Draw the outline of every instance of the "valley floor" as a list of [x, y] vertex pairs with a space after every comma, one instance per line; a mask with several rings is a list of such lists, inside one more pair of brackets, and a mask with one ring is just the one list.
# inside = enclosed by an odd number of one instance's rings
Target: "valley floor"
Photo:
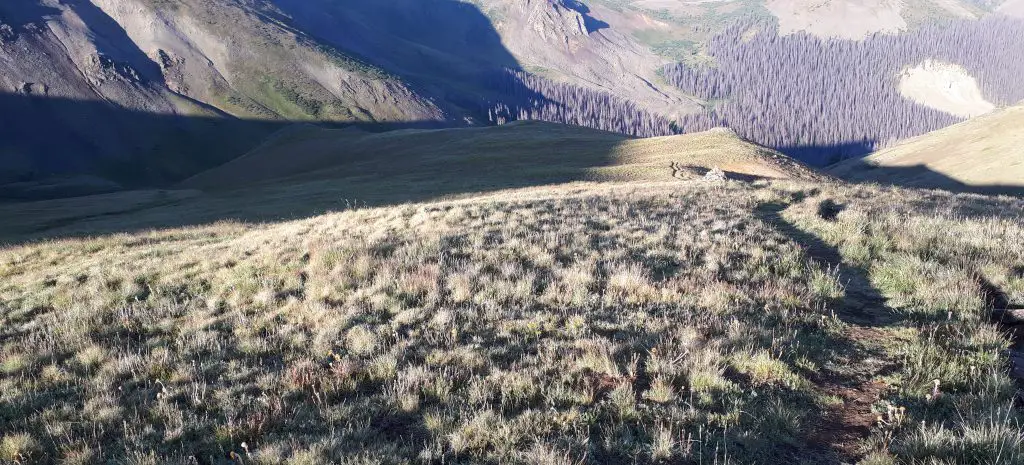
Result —
[[547, 187], [467, 199], [348, 210], [295, 221], [255, 224], [233, 222], [13, 245], [0, 249], [0, 462], [9, 463], [542, 463], [715, 463], [1012, 464], [1024, 462], [1022, 414], [1013, 406], [1019, 389], [1006, 370], [1012, 332], [990, 323], [993, 307], [1024, 303], [1024, 200], [827, 183], [694, 181]]

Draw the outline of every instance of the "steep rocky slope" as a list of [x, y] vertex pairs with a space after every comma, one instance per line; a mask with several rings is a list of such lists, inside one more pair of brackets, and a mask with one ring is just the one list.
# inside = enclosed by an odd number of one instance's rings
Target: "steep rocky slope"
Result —
[[615, 13], [606, 9], [594, 10], [576, 0], [490, 0], [483, 2], [489, 7], [485, 11], [496, 18], [495, 25], [503, 41], [526, 69], [535, 70], [548, 77], [598, 89], [624, 96], [643, 105], [646, 109], [671, 117], [694, 112], [699, 108], [694, 101], [660, 79], [657, 73], [668, 61], [658, 55], [634, 36], [630, 27], [616, 27], [604, 20], [620, 19]]
[[[172, 156], [194, 159], [196, 166], [209, 166], [239, 153], [215, 152], [224, 146], [201, 143], [210, 138], [247, 140], [267, 131], [219, 131], [215, 136], [189, 120], [202, 117], [235, 117], [264, 120], [379, 121], [419, 121], [444, 119], [444, 113], [396, 78], [318, 43], [288, 25], [262, 16], [259, 8], [231, 0], [158, 2], [150, 0], [20, 0], [0, 5], [0, 83], [5, 103], [0, 151], [6, 161], [0, 182], [33, 177], [38, 173], [90, 171], [120, 179], [139, 177], [112, 175], [109, 161], [159, 164], [167, 144], [186, 151]], [[157, 170], [146, 177], [155, 180], [173, 178], [180, 173]]]
[[556, 80], [587, 88], [611, 92], [637, 102], [645, 108], [665, 115], [684, 114], [697, 108], [684, 94], [658, 81], [657, 72], [667, 62], [634, 38], [629, 31], [610, 27], [581, 3], [574, 0], [481, 0], [469, 3], [446, 0], [397, 0], [385, 2], [338, 2], [331, 0], [274, 0], [273, 4], [296, 24], [332, 44], [355, 52], [388, 69], [434, 89], [456, 103], [488, 97], [490, 90], [480, 82], [480, 74], [502, 68], [522, 69]]

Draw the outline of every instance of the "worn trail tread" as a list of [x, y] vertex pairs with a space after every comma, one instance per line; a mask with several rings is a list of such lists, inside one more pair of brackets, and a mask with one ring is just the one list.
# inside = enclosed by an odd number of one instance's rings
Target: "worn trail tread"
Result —
[[878, 402], [889, 387], [876, 378], [895, 367], [895, 363], [886, 358], [884, 349], [877, 344], [887, 338], [884, 328], [895, 323], [895, 317], [886, 300], [872, 285], [865, 271], [845, 264], [839, 251], [812, 234], [807, 233], [785, 219], [781, 213], [789, 205], [779, 204], [762, 205], [756, 212], [760, 218], [803, 248], [809, 258], [821, 266], [836, 271], [845, 287], [845, 296], [833, 305], [835, 313], [846, 325], [846, 337], [851, 347], [837, 369], [824, 369], [814, 381], [821, 393], [842, 399], [842, 403], [824, 411], [813, 428], [811, 442], [824, 448], [832, 455], [832, 462], [855, 463], [862, 457], [862, 443], [870, 434], [877, 417], [871, 407]]

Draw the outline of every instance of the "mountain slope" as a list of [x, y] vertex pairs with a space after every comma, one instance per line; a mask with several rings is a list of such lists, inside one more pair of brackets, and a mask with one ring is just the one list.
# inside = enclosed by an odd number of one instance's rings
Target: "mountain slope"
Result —
[[[11, 0], [0, 5], [0, 85], [4, 111], [0, 117], [0, 197], [37, 198], [128, 188], [165, 187], [247, 152], [272, 133], [295, 122], [396, 124], [400, 127], [470, 126], [520, 119], [566, 122], [642, 136], [674, 134], [728, 125], [748, 139], [782, 150], [838, 146], [842, 154], [851, 143], [854, 152], [871, 143], [918, 134], [956, 120], [935, 112], [895, 118], [927, 129], [900, 127], [891, 134], [869, 125], [850, 126], [850, 111], [871, 122], [889, 117], [869, 105], [791, 106], [792, 96], [767, 99], [785, 103], [784, 109], [766, 108], [756, 95], [768, 82], [823, 83], [825, 89], [799, 93], [828, 95], [837, 89], [829, 76], [843, 76], [840, 83], [883, 87], [897, 102], [879, 104], [893, 109], [910, 101], [889, 92], [890, 70], [862, 72], [866, 66], [848, 66], [804, 79], [768, 78], [761, 67], [778, 70], [787, 77], [793, 67], [780, 56], [809, 64], [797, 51], [834, 63], [837, 55], [800, 35], [761, 43], [731, 62], [707, 41], [739, 18], [762, 18], [770, 14], [761, 1], [711, 2], [532, 0], [302, 0]], [[722, 87], [703, 72], [713, 70], [724, 79], [751, 82], [753, 95], [706, 93], [676, 79], [662, 66], [677, 59], [690, 63], [705, 88]], [[950, 60], [970, 70], [987, 102], [1001, 106], [1020, 97], [1003, 86], [1006, 74]], [[909, 63], [894, 62], [893, 66], [914, 66], [935, 54], [968, 54], [1005, 71], [1009, 47], [999, 47], [1000, 57], [989, 57], [968, 45], [947, 45]], [[832, 2], [843, 10], [892, 2]], [[1017, 29], [976, 27], [989, 36], [1016, 33]], [[822, 118], [826, 108], [843, 108], [841, 118]], [[842, 85], [841, 100], [856, 92], [856, 85]], [[747, 29], [735, 29], [739, 40], [748, 42]], [[900, 13], [919, 8], [916, 3], [904, 5]], [[1009, 37], [989, 37], [1000, 45]], [[875, 97], [853, 101], [879, 103]]]
[[787, 157], [745, 141], [723, 129], [688, 135], [634, 140], [621, 135], [577, 127], [538, 122], [518, 122], [496, 127], [432, 130], [403, 130], [372, 134], [356, 128], [326, 129], [309, 125], [296, 125], [278, 132], [250, 153], [187, 180], [170, 191], [138, 190], [87, 197], [0, 204], [0, 216], [9, 219], [0, 228], [0, 241], [16, 237], [51, 237], [90, 231], [94, 234], [112, 227], [119, 231], [202, 224], [229, 219], [254, 222], [306, 217], [352, 204], [378, 206], [450, 198], [467, 198], [495, 192], [507, 192], [540, 186], [609, 184], [690, 184], [717, 166], [733, 179], [749, 180], [765, 178], [810, 181], [831, 179]]
[[[725, 129], [685, 135], [640, 139], [585, 128], [538, 122], [518, 122], [495, 127], [433, 130], [409, 130], [370, 134], [351, 129], [332, 130], [312, 126], [287, 129], [253, 151], [226, 164], [186, 180], [181, 187], [215, 190], [241, 188], [301, 175], [302, 179], [379, 178], [410, 176], [431, 176], [458, 183], [461, 177], [473, 178], [502, 177], [529, 179], [534, 183], [558, 181], [563, 179], [640, 180], [672, 179], [674, 162], [701, 172], [716, 167], [737, 175], [774, 178], [815, 179], [817, 174], [785, 156], [744, 141]], [[687, 177], [682, 167], [675, 176]]]
[[983, 116], [921, 136], [873, 154], [862, 160], [848, 160], [829, 169], [830, 173], [841, 178], [854, 181], [871, 181], [921, 187], [957, 188], [968, 187], [989, 187], [1011, 191], [1024, 192], [1024, 132], [1020, 129], [1024, 124], [1024, 105], [1018, 105]]
[[[425, 121], [445, 119], [444, 113], [397, 78], [322, 45], [285, 24], [268, 20], [252, 4], [230, 0], [177, 0], [171, 3], [151, 0], [20, 0], [0, 5], [0, 88], [5, 92], [5, 112], [1, 116], [9, 129], [0, 140], [0, 153], [6, 161], [0, 183], [58, 172], [109, 174], [103, 167], [113, 160], [139, 162], [139, 171], [160, 171], [146, 176], [122, 176], [120, 180], [146, 178], [150, 181], [173, 179], [186, 170], [163, 170], [176, 162], [162, 157], [181, 157], [183, 166], [204, 168], [238, 154], [205, 144], [211, 133], [180, 124], [164, 127], [138, 126], [138, 115], [273, 120], [364, 121]], [[252, 140], [253, 132], [219, 131], [218, 138]]]
[[0, 6], [0, 23], [5, 23], [0, 78], [5, 88], [22, 92], [88, 100], [101, 99], [132, 109], [166, 112], [179, 109], [169, 101], [168, 93], [178, 94], [237, 116], [331, 120], [409, 121], [439, 116], [431, 104], [418, 99], [398, 80], [337, 50], [328, 49], [287, 24], [266, 17], [261, 7], [231, 0], [175, 0], [171, 2], [152, 0], [20, 0]]

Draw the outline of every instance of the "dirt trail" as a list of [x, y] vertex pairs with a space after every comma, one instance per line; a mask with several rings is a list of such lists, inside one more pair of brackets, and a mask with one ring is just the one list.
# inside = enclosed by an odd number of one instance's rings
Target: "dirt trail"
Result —
[[896, 366], [893, 362], [884, 358], [881, 348], [874, 345], [888, 336], [881, 329], [862, 326], [850, 326], [846, 335], [858, 349], [846, 359], [850, 362], [843, 364], [845, 369], [825, 371], [816, 381], [821, 393], [838, 397], [843, 402], [824, 412], [815, 426], [812, 441], [833, 451], [846, 463], [855, 463], [861, 458], [863, 441], [869, 436], [878, 416], [871, 407], [879, 402], [888, 387], [885, 383], [877, 380], [878, 376], [887, 373]]
[[863, 441], [869, 436], [877, 418], [871, 407], [877, 403], [889, 387], [877, 378], [895, 368], [895, 361], [889, 360], [881, 343], [889, 337], [885, 328], [894, 324], [896, 319], [883, 296], [874, 288], [865, 270], [844, 264], [840, 252], [814, 235], [803, 231], [787, 220], [780, 214], [790, 205], [782, 204], [768, 204], [760, 207], [756, 213], [761, 219], [804, 248], [809, 258], [823, 267], [837, 272], [840, 280], [846, 287], [844, 297], [832, 306], [838, 318], [847, 324], [845, 334], [847, 351], [839, 362], [833, 366], [824, 368], [812, 381], [817, 385], [820, 393], [841, 399], [842, 403], [827, 409], [811, 428], [811, 443], [821, 448], [821, 452], [830, 455], [832, 462], [855, 463], [861, 458]]

